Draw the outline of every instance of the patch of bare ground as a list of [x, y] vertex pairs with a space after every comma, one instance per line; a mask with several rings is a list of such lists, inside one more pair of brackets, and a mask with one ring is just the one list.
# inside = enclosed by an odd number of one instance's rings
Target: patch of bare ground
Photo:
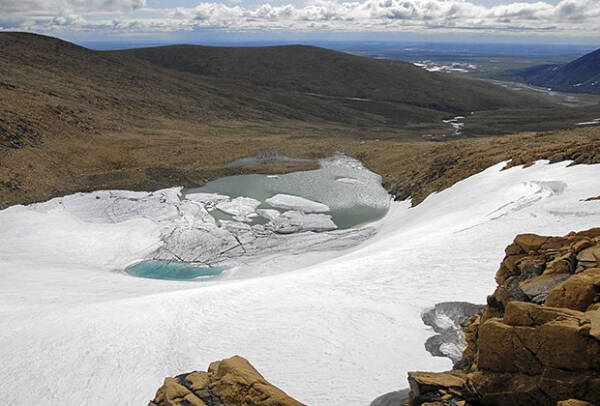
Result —
[[88, 138], [65, 135], [47, 138], [43, 144], [3, 150], [0, 166], [0, 207], [43, 200], [68, 193], [101, 189], [150, 190], [178, 185], [193, 187], [222, 176], [247, 173], [280, 173], [314, 168], [314, 164], [302, 162], [266, 162], [255, 166], [231, 167], [228, 163], [237, 158], [259, 155], [274, 148], [284, 155], [297, 158], [320, 158], [341, 152], [359, 159], [372, 170], [382, 175], [384, 187], [398, 199], [412, 198], [415, 205], [431, 193], [442, 190], [501, 161], [512, 160], [507, 166], [528, 165], [543, 158], [553, 162], [572, 160], [574, 165], [600, 163], [600, 129], [592, 128], [542, 133], [436, 142], [416, 142], [390, 138], [363, 138], [359, 132], [333, 126], [324, 126], [316, 130], [305, 124], [291, 122], [276, 129], [241, 125], [204, 126], [178, 122], [163, 122], [151, 129], [119, 132]]

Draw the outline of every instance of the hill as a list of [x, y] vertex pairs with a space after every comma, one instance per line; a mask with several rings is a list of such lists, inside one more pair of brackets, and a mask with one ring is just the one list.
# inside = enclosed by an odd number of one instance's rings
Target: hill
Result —
[[537, 100], [487, 84], [481, 81], [457, 77], [441, 73], [431, 73], [404, 61], [368, 58], [311, 46], [300, 45], [260, 47], [213, 47], [189, 45], [170, 46], [119, 51], [114, 54], [133, 56], [163, 67], [204, 76], [233, 79], [257, 85], [331, 98], [343, 98], [358, 101], [371, 101], [403, 104], [455, 114], [465, 114], [474, 111], [489, 110], [507, 107], [521, 107], [527, 102], [532, 107], [548, 106]]
[[[389, 190], [401, 196], [425, 194], [446, 169], [434, 158], [428, 170], [422, 170], [424, 157], [450, 149], [460, 156], [473, 141], [450, 145], [420, 141], [448, 138], [454, 129], [442, 121], [460, 113], [466, 115], [463, 131], [454, 137], [511, 133], [520, 130], [549, 130], [596, 118], [598, 108], [566, 109], [490, 84], [446, 74], [429, 73], [402, 62], [379, 61], [311, 47], [219, 48], [180, 46], [113, 52], [93, 51], [55, 38], [23, 33], [0, 33], [0, 207], [39, 200], [75, 191], [115, 188], [150, 190], [171, 185], [197, 186], [222, 175], [258, 171], [279, 172], [306, 168], [306, 164], [273, 162], [251, 167], [231, 167], [228, 163], [237, 158], [276, 151], [294, 157], [323, 157], [340, 150], [358, 157], [383, 176]], [[539, 148], [540, 140], [515, 141], [509, 149], [501, 145], [502, 157], [526, 147], [537, 149], [533, 156], [543, 156], [550, 150], [579, 151], [595, 138], [553, 136]], [[487, 148], [484, 140], [473, 147], [479, 152]], [[204, 60], [211, 70], [197, 68]], [[470, 169], [480, 169], [482, 164], [474, 164]], [[419, 141], [408, 146], [405, 141]]]
[[600, 48], [571, 62], [563, 65], [540, 65], [520, 70], [509, 72], [505, 75], [537, 86], [546, 87], [555, 90], [574, 93], [585, 93], [600, 94]]

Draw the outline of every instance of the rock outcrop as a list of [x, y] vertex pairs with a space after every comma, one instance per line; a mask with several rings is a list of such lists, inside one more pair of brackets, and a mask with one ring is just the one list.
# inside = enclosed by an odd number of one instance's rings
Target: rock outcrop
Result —
[[154, 399], [150, 402], [148, 406], [243, 406], [247, 405], [266, 406], [302, 406], [303, 404], [290, 397], [284, 392], [266, 381], [248, 361], [238, 355], [227, 359], [211, 363], [207, 372], [197, 371], [173, 377], [166, 378], [163, 385], [158, 390]]
[[408, 377], [411, 390], [410, 404], [431, 406], [454, 405], [561, 405], [600, 405], [600, 228], [560, 237], [547, 237], [530, 234], [519, 235], [506, 249], [506, 255], [496, 275], [497, 289], [487, 300], [487, 306], [477, 315], [472, 318], [465, 330], [467, 345], [457, 369], [443, 373], [411, 372]]

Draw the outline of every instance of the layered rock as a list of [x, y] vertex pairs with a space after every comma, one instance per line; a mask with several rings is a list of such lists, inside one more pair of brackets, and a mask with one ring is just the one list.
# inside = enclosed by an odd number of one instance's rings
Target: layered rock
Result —
[[506, 255], [496, 275], [498, 286], [479, 315], [473, 317], [465, 330], [467, 345], [457, 369], [443, 373], [409, 372], [412, 405], [563, 405], [561, 406], [600, 404], [600, 228], [561, 237], [547, 237], [530, 234], [519, 235], [506, 249]]
[[211, 363], [207, 372], [197, 371], [173, 377], [166, 378], [163, 385], [158, 390], [154, 399], [150, 402], [148, 406], [243, 406], [247, 405], [266, 406], [303, 406], [300, 402], [296, 401], [281, 390], [267, 382], [249, 362], [241, 357], [235, 356], [228, 359]]

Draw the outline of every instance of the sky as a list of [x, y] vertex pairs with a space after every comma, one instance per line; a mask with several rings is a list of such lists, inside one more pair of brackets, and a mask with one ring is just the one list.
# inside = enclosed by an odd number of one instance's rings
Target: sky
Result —
[[443, 40], [515, 42], [547, 42], [600, 43], [600, 0], [206, 0], [0, 0], [0, 30], [34, 32], [52, 35], [71, 40], [90, 41], [122, 40], [139, 41], [181, 41], [200, 42], [204, 39], [214, 41], [243, 40], [270, 40], [302, 38], [317, 40], [335, 39], [400, 40]]

